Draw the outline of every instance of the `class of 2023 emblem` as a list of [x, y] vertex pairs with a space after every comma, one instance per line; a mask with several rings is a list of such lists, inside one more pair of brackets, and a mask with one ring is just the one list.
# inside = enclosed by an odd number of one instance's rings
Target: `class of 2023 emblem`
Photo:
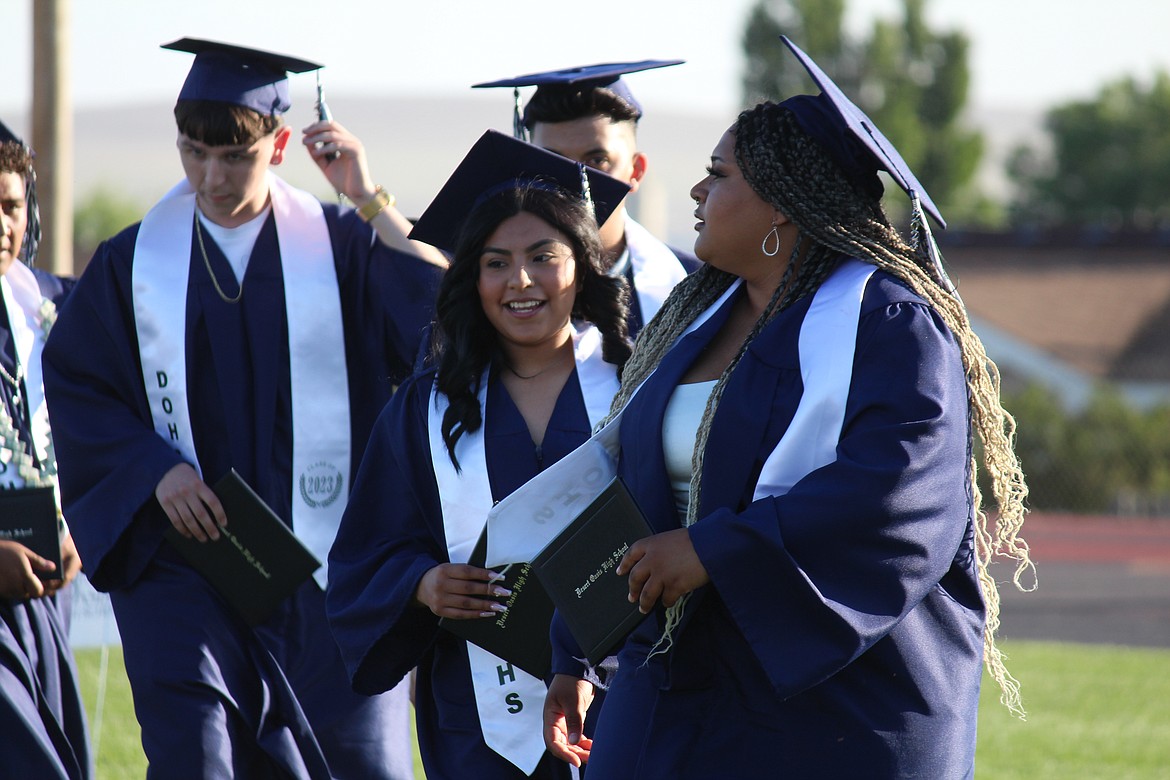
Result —
[[327, 507], [335, 502], [341, 496], [344, 480], [341, 471], [330, 462], [320, 461], [310, 466], [299, 476], [299, 487], [302, 499], [311, 508]]

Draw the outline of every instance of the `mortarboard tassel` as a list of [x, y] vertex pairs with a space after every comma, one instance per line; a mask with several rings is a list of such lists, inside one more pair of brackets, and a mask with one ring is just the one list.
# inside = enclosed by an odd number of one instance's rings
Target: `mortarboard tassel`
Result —
[[513, 136], [517, 139], [523, 141], [528, 141], [527, 131], [523, 123], [520, 90], [517, 85], [514, 89], [514, 106], [513, 129]]
[[42, 233], [36, 189], [36, 175], [32, 160], [35, 160], [35, 153], [29, 146], [24, 145], [30, 156], [30, 162], [26, 172], [26, 190], [25, 197], [27, 217], [26, 229], [21, 251], [21, 260], [31, 267], [35, 265], [38, 249], [42, 237]]
[[912, 247], [917, 251], [924, 241], [926, 245], [926, 252], [933, 265], [937, 278], [947, 292], [956, 298], [960, 298], [957, 290], [944, 268], [941, 254], [929, 225], [929, 221], [916, 191], [911, 190], [910, 194], [912, 211], [911, 222], [911, 233]]
[[35, 265], [38, 250], [42, 235], [38, 203], [35, 184], [35, 174], [30, 170], [28, 174], [29, 179], [26, 190], [27, 224], [25, 239], [22, 248], [23, 261], [30, 267]]
[[596, 218], [596, 210], [592, 199], [589, 179], [585, 165], [578, 163], [578, 167], [581, 180], [581, 192], [582, 200], [589, 209], [590, 213]]

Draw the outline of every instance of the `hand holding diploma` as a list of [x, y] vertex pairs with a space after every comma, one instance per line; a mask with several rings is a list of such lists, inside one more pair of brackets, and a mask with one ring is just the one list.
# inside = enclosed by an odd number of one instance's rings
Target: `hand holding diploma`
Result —
[[710, 582], [709, 574], [696, 553], [687, 530], [681, 528], [652, 536], [635, 542], [619, 564], [616, 571], [618, 576], [628, 575], [629, 601], [638, 604], [640, 613], [648, 614], [659, 600], [666, 607], [671, 607], [684, 595]]
[[219, 529], [227, 525], [227, 519], [221, 503], [210, 487], [202, 481], [194, 467], [184, 462], [173, 467], [165, 474], [156, 487], [155, 495], [174, 528], [183, 536], [204, 542], [221, 538]]
[[439, 618], [463, 620], [490, 617], [507, 610], [506, 605], [494, 599], [507, 599], [512, 591], [496, 584], [504, 575], [490, 570], [466, 564], [442, 563], [428, 570], [420, 580], [415, 596], [418, 603], [428, 608]]

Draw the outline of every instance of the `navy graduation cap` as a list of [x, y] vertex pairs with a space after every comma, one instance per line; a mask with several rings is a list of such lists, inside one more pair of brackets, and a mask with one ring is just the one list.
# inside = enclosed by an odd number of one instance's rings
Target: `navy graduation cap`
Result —
[[881, 184], [876, 171], [885, 170], [897, 185], [908, 195], [911, 201], [913, 243], [926, 242], [926, 248], [940, 281], [949, 292], [957, 297], [957, 292], [943, 265], [941, 255], [930, 229], [926, 214], [931, 215], [944, 230], [946, 223], [937, 207], [895, 147], [860, 108], [856, 106], [814, 61], [785, 35], [781, 39], [802, 64], [822, 92], [815, 97], [799, 94], [780, 103], [792, 112], [804, 131], [817, 140], [838, 163], [845, 174], [874, 191], [877, 198], [881, 196]]
[[229, 103], [252, 109], [263, 115], [284, 114], [290, 107], [287, 73], [300, 73], [321, 69], [322, 65], [306, 60], [281, 54], [196, 38], [183, 38], [164, 45], [160, 48], [195, 54], [195, 59], [179, 95], [179, 100], [205, 100]]
[[920, 201], [922, 207], [945, 229], [946, 223], [928, 194], [894, 146], [860, 108], [856, 106], [814, 61], [785, 35], [779, 37], [798, 59], [822, 92], [816, 97], [802, 95], [787, 99], [781, 104], [791, 110], [804, 130], [818, 141], [836, 160], [846, 174], [860, 178], [884, 169], [912, 201]]
[[511, 78], [476, 84], [472, 88], [513, 87], [515, 103], [514, 121], [515, 135], [523, 138], [523, 129], [527, 123], [527, 112], [521, 113], [519, 105], [519, 87], [536, 86], [538, 92], [543, 89], [569, 89], [581, 91], [605, 87], [631, 106], [637, 119], [642, 116], [642, 108], [621, 77], [630, 73], [682, 64], [685, 60], [643, 60], [634, 62], [606, 63], [527, 74]]
[[541, 185], [558, 187], [574, 195], [591, 201], [597, 224], [602, 224], [620, 204], [630, 189], [628, 184], [570, 159], [494, 130], [487, 130], [472, 147], [413, 227], [409, 236], [452, 253], [465, 219], [482, 200], [517, 183], [531, 182]]

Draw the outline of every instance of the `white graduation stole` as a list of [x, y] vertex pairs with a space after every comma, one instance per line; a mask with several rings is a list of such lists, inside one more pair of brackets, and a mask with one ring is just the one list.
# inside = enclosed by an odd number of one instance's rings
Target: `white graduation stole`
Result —
[[791, 424], [764, 463], [752, 500], [786, 494], [797, 481], [813, 471], [835, 460], [851, 381], [861, 303], [867, 282], [875, 270], [874, 266], [855, 260], [846, 260], [819, 287], [802, 322], [799, 339], [799, 355], [803, 392]]
[[[327, 581], [327, 558], [346, 503], [351, 452], [348, 384], [340, 298], [328, 229], [320, 203], [313, 197], [268, 174], [272, 207], [277, 229], [288, 321], [293, 435], [292, 527], [296, 534], [323, 564], [314, 575], [323, 589]], [[137, 238], [133, 267], [134, 312], [145, 386], [155, 430], [200, 472], [187, 399], [186, 306], [196, 194], [185, 180], [175, 187], [144, 217]]]
[[[479, 719], [485, 742], [491, 749], [529, 775], [534, 771], [544, 752], [542, 711], [546, 688], [544, 682], [470, 642], [464, 642], [467, 649]], [[485, 444], [487, 373], [480, 383], [479, 401], [484, 423], [477, 431], [463, 434], [455, 446], [462, 471], [456, 472], [442, 437], [442, 420], [448, 405], [447, 398], [433, 388], [428, 406], [428, 432], [433, 466], [439, 494], [450, 562], [465, 563], [469, 558], [493, 503], [487, 468]], [[601, 335], [592, 325], [574, 333], [574, 347], [578, 376], [592, 428], [603, 418], [618, 387], [616, 368], [601, 358]]]
[[627, 216], [625, 232], [626, 243], [633, 271], [634, 292], [637, 297], [643, 321], [647, 324], [658, 311], [673, 288], [687, 276], [686, 270], [673, 252], [664, 244], [656, 239], [642, 226]]
[[[35, 276], [29, 268], [19, 261], [14, 261], [4, 276], [0, 276], [0, 292], [3, 296], [14, 344], [17, 366], [23, 367], [25, 392], [23, 402], [27, 407], [31, 422], [32, 447], [37, 459], [43, 465], [47, 462], [50, 437], [49, 420], [44, 396], [41, 357], [45, 338], [43, 329], [41, 309], [45, 302]], [[8, 467], [0, 471], [0, 488], [20, 488], [26, 484], [14, 468]]]

